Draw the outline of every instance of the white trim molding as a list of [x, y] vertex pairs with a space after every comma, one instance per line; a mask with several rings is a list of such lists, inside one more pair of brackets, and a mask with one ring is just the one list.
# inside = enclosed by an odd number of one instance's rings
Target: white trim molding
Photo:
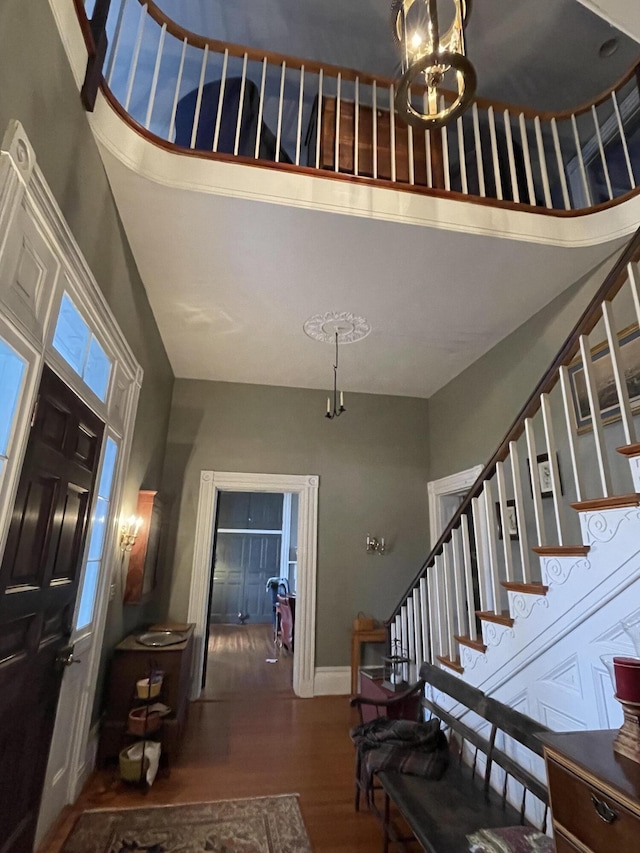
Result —
[[318, 492], [319, 477], [314, 475], [289, 475], [218, 472], [202, 470], [200, 478], [200, 489], [196, 522], [193, 565], [187, 621], [195, 623], [195, 658], [191, 694], [193, 700], [200, 696], [204, 662], [206, 629], [211, 577], [217, 495], [219, 491], [298, 493], [299, 498], [297, 587], [294, 638], [293, 689], [300, 698], [314, 696], [316, 604]]
[[475, 482], [483, 469], [483, 465], [477, 465], [463, 471], [432, 481], [428, 482], [428, 497], [430, 544], [432, 549], [445, 528], [443, 508], [443, 499], [448, 496], [465, 494]]
[[314, 691], [314, 695], [318, 696], [323, 695], [339, 695], [349, 696], [351, 692], [351, 669], [348, 667], [318, 667], [315, 672]]

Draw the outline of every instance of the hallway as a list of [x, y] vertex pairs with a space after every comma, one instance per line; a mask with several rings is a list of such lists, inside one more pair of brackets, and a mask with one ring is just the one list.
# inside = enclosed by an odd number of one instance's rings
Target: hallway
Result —
[[196, 802], [298, 792], [301, 809], [314, 852], [321, 853], [366, 853], [380, 849], [381, 833], [374, 817], [365, 812], [356, 815], [353, 806], [353, 749], [347, 730], [358, 719], [348, 706], [347, 697], [321, 697], [299, 700], [291, 690], [291, 656], [279, 650], [278, 663], [267, 663], [265, 659], [275, 657], [271, 629], [269, 625], [217, 626], [209, 642], [208, 683], [202, 699], [192, 704], [179, 759], [167, 775], [161, 773], [147, 793], [119, 781], [114, 767], [95, 773], [76, 805], [70, 808], [53, 839], [38, 853], [57, 853], [80, 810]]

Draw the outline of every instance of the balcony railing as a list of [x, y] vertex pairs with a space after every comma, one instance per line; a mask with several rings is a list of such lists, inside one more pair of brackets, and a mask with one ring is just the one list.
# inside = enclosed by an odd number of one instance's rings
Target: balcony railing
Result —
[[[640, 104], [638, 67], [630, 70], [611, 90], [574, 110], [552, 114], [479, 99], [457, 121], [438, 131], [417, 131], [404, 124], [394, 112], [394, 82], [386, 78], [217, 41], [189, 32], [165, 16], [152, 0], [112, 0], [106, 21], [106, 55], [104, 63], [104, 91], [142, 133], [177, 150], [215, 159], [241, 158], [243, 162], [316, 172], [342, 179], [372, 182], [412, 191], [550, 212], [588, 211], [635, 194], [640, 180]], [[91, 31], [90, 18], [99, 18], [105, 2], [75, 0], [91, 53], [96, 50], [96, 26]], [[411, 93], [417, 102], [422, 93]]]

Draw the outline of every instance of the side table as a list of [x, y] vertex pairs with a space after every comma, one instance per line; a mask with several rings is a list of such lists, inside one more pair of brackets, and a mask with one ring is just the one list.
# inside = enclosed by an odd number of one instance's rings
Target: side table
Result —
[[356, 695], [358, 691], [358, 671], [361, 661], [361, 648], [363, 643], [378, 643], [385, 642], [387, 638], [387, 632], [386, 628], [382, 627], [364, 631], [352, 631], [351, 642], [351, 694]]

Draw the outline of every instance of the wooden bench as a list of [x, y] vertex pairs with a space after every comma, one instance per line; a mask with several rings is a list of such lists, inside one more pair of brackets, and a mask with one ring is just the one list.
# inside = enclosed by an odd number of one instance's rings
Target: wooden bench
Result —
[[[467, 835], [479, 829], [526, 824], [525, 811], [532, 795], [541, 802], [539, 827], [545, 831], [548, 807], [548, 793], [545, 785], [510, 754], [501, 733], [542, 758], [544, 748], [536, 735], [550, 731], [544, 725], [492, 698], [453, 675], [426, 662], [420, 669], [420, 678], [428, 687], [429, 697], [423, 699], [423, 706], [430, 715], [438, 717], [448, 732], [451, 760], [445, 775], [436, 781], [393, 771], [383, 771], [376, 774], [384, 795], [383, 810], [373, 809], [381, 820], [384, 833], [384, 852], [388, 851], [390, 842], [403, 844], [415, 839], [427, 853], [459, 853], [468, 849]], [[507, 784], [510, 779], [518, 783], [519, 809], [507, 802]], [[441, 693], [453, 699], [451, 712], [443, 707]], [[400, 831], [392, 804], [410, 832]], [[488, 728], [488, 736], [476, 728]], [[498, 792], [490, 783], [500, 783]], [[496, 780], [498, 769], [502, 771], [500, 779]]]

